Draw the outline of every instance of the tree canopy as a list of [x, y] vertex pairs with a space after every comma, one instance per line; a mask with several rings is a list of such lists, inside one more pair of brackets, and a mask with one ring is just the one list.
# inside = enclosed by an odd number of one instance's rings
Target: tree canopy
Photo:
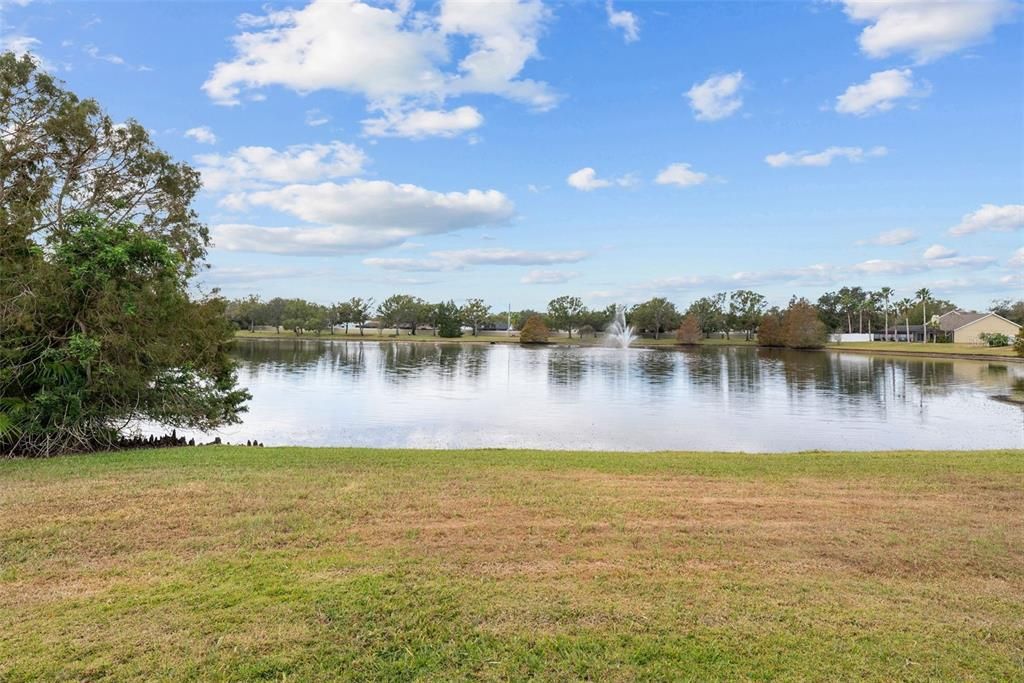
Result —
[[234, 366], [227, 353], [232, 331], [225, 318], [225, 301], [217, 296], [193, 297], [189, 282], [203, 264], [209, 236], [190, 205], [199, 187], [199, 174], [156, 148], [139, 123], [115, 124], [93, 100], [79, 100], [28, 59], [4, 53], [0, 62], [0, 452], [38, 456], [116, 446], [123, 429], [138, 421], [206, 430], [237, 421], [248, 394], [236, 387]]

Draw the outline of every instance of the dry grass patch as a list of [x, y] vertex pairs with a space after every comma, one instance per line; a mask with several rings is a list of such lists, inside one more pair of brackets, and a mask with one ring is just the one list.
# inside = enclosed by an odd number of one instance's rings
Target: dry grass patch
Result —
[[1024, 668], [1024, 454], [1017, 452], [775, 455], [376, 451], [333, 449], [246, 449], [221, 447], [0, 463], [0, 678], [117, 680], [390, 679], [758, 679], [1009, 679]]

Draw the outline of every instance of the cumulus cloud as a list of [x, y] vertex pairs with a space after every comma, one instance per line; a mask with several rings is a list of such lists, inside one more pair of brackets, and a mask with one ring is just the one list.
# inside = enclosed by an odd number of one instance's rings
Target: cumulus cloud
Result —
[[722, 119], [732, 115], [742, 107], [742, 98], [739, 93], [744, 77], [742, 71], [736, 71], [728, 74], [712, 76], [702, 83], [694, 84], [686, 94], [689, 99], [697, 120], [706, 121], [713, 121]]
[[263, 207], [304, 220], [305, 226], [263, 227], [246, 224], [224, 224], [213, 227], [213, 239], [216, 247], [221, 249], [290, 254], [348, 253], [401, 244], [413, 236], [446, 233], [504, 223], [514, 215], [514, 204], [503, 194], [495, 190], [476, 190], [442, 193], [409, 184], [400, 185], [384, 181], [353, 180], [347, 183], [295, 184], [271, 190], [238, 193], [230, 197], [231, 207], [240, 210]]
[[639, 39], [639, 21], [634, 13], [623, 10], [615, 11], [612, 0], [607, 0], [606, 5], [609, 26], [623, 31], [623, 38], [626, 43], [634, 42]]
[[1007, 232], [1024, 229], [1024, 205], [1020, 204], [1002, 205], [984, 204], [981, 208], [964, 216], [960, 223], [950, 229], [949, 234], [959, 236], [984, 231]]
[[542, 270], [536, 269], [530, 271], [519, 279], [521, 284], [562, 284], [578, 276], [578, 273], [570, 271]]
[[[270, 183], [292, 183], [350, 176], [361, 173], [368, 157], [359, 147], [338, 141], [323, 144], [293, 145], [282, 150], [261, 146], [243, 146], [228, 154], [203, 154], [195, 156], [206, 188], [215, 191], [231, 188], [260, 187]], [[228, 208], [237, 203], [238, 197], [228, 199]], [[205, 128], [211, 137], [212, 132]]]
[[883, 58], [896, 53], [909, 53], [920, 63], [928, 62], [981, 41], [989, 35], [997, 24], [1011, 19], [1017, 10], [1012, 0], [962, 0], [940, 1], [909, 0], [843, 0], [846, 14], [855, 21], [869, 24], [858, 37], [861, 50], [870, 57]]
[[895, 230], [886, 231], [866, 240], [859, 240], [856, 244], [860, 246], [868, 245], [889, 246], [900, 246], [911, 242], [917, 239], [917, 235], [915, 231], [908, 229], [893, 229]]
[[865, 116], [892, 110], [897, 99], [926, 96], [928, 88], [914, 83], [911, 69], [890, 69], [884, 71], [872, 73], [866, 82], [849, 86], [844, 93], [837, 97], [835, 109], [840, 113]]
[[681, 187], [685, 187], [702, 184], [708, 180], [708, 174], [692, 170], [689, 163], [673, 163], [661, 171], [655, 178], [655, 183], [663, 185], [673, 185]]
[[766, 156], [764, 161], [772, 167], [805, 166], [819, 167], [831, 165], [832, 161], [837, 158], [844, 158], [851, 162], [861, 162], [868, 158], [884, 156], [889, 152], [885, 146], [877, 146], [867, 150], [860, 147], [842, 147], [832, 146], [820, 152], [814, 153], [803, 151], [792, 153], [783, 152]]
[[944, 259], [956, 256], [958, 252], [941, 244], [934, 244], [926, 249], [921, 256], [927, 260]]
[[638, 182], [634, 174], [629, 174], [613, 179], [605, 179], [597, 177], [597, 173], [595, 169], [591, 167], [584, 167], [570, 174], [566, 180], [568, 185], [578, 190], [586, 192], [615, 185], [622, 187], [629, 187], [634, 185]]
[[441, 137], [450, 138], [479, 127], [483, 124], [484, 118], [476, 108], [469, 106], [462, 106], [450, 111], [421, 109], [407, 110], [388, 110], [381, 117], [362, 120], [363, 130], [366, 135], [374, 137], [402, 137], [416, 139], [428, 137]]
[[1019, 268], [1024, 268], [1024, 246], [1016, 250], [1007, 262], [1007, 266]]
[[956, 256], [936, 257], [919, 261], [908, 261], [877, 259], [872, 259], [855, 264], [850, 269], [853, 273], [868, 274], [879, 274], [900, 275], [921, 272], [938, 269], [961, 268], [969, 268], [973, 269], [986, 268], [994, 264], [996, 259], [984, 256], [961, 257]]
[[[301, 9], [271, 10], [262, 15], [244, 15], [239, 19], [244, 31], [233, 38], [235, 58], [216, 64], [202, 88], [216, 104], [237, 105], [245, 92], [279, 85], [302, 93], [326, 89], [362, 94], [372, 109], [412, 112], [450, 97], [468, 94], [493, 94], [543, 110], [556, 106], [558, 97], [548, 84], [519, 76], [528, 61], [539, 56], [538, 42], [552, 13], [538, 0], [518, 0], [500, 3], [484, 3], [443, 0], [434, 11], [413, 11], [411, 2], [398, 2], [392, 7], [351, 0], [314, 0]], [[468, 53], [456, 64], [451, 64], [451, 43], [468, 44]], [[383, 128], [397, 134], [400, 129], [386, 124]], [[465, 126], [465, 111], [458, 123]], [[422, 126], [411, 129], [422, 134]]]
[[580, 262], [590, 254], [584, 251], [537, 251], [491, 248], [489, 249], [472, 249], [431, 252], [426, 258], [396, 258], [374, 257], [362, 260], [365, 265], [386, 269], [417, 272], [462, 270], [473, 265], [504, 265], [519, 266], [544, 265]]
[[184, 136], [202, 144], [215, 144], [217, 141], [217, 137], [209, 126], [200, 126], [191, 128], [185, 131]]

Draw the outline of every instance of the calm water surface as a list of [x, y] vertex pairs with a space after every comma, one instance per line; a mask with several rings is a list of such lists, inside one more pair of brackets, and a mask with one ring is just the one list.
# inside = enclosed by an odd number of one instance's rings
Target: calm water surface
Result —
[[1024, 390], [1024, 364], [996, 361], [970, 361], [873, 356], [829, 351], [803, 352], [735, 347], [686, 350], [616, 349], [383, 342], [324, 342], [284, 339], [239, 341], [236, 353], [240, 361], [240, 380], [254, 395], [243, 423], [218, 432], [229, 442], [257, 439], [268, 445], [340, 445], [432, 448], [515, 447], [558, 449], [785, 451], [809, 449], [946, 449], [1024, 447], [1024, 410], [992, 398]]

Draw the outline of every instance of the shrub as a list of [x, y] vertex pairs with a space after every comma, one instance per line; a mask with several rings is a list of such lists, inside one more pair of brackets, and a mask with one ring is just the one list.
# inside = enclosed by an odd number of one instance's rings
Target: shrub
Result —
[[823, 348], [827, 339], [827, 328], [820, 319], [816, 308], [805, 299], [800, 299], [792, 302], [783, 315], [782, 324], [785, 345], [789, 348], [801, 349], [818, 348]]
[[520, 332], [520, 342], [525, 344], [538, 343], [546, 343], [550, 335], [550, 332], [547, 326], [539, 315], [534, 315], [527, 319]]
[[979, 336], [982, 341], [986, 342], [989, 347], [998, 347], [1009, 346], [1011, 342], [1010, 338], [1006, 335], [1001, 333], [983, 333]]
[[1014, 350], [1017, 356], [1024, 357], [1024, 332], [1020, 333], [1022, 334], [1018, 334], [1013, 345]]
[[691, 315], [684, 316], [676, 333], [676, 339], [679, 344], [690, 345], [694, 345], [699, 344], [702, 337], [702, 333], [699, 321], [695, 316]]
[[782, 322], [782, 315], [778, 308], [773, 308], [765, 314], [758, 329], [756, 338], [758, 346], [775, 347], [780, 347], [785, 346], [785, 339]]

